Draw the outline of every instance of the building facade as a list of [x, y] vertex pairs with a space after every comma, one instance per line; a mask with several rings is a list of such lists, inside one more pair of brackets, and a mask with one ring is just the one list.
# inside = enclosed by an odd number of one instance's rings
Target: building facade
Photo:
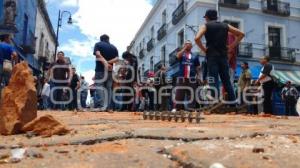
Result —
[[[41, 42], [41, 32], [44, 31], [45, 43], [47, 38], [49, 50], [53, 48], [53, 39], [55, 35], [46, 10], [44, 2], [39, 0], [0, 0], [0, 34], [11, 34], [13, 37], [13, 43], [19, 55], [21, 60], [27, 61], [36, 76], [41, 74], [40, 64], [41, 66], [41, 61], [39, 60], [39, 49], [42, 48], [39, 42]], [[46, 50], [45, 52], [40, 56], [45, 56]]]
[[[176, 53], [182, 46], [185, 40], [191, 40], [194, 45], [193, 52], [198, 54], [201, 61], [203, 61], [205, 57], [196, 46], [194, 42], [195, 35], [198, 30], [200, 25], [205, 24], [204, 16], [206, 9], [218, 9], [220, 15], [219, 20], [227, 22], [243, 31], [246, 35], [239, 47], [238, 64], [244, 61], [248, 61], [251, 67], [260, 67], [259, 60], [262, 56], [270, 56], [277, 70], [284, 74], [293, 71], [299, 71], [300, 67], [300, 33], [298, 29], [300, 28], [300, 1], [290, 0], [196, 0], [158, 0], [134, 38], [129, 48], [131, 52], [137, 55], [139, 59], [139, 70], [145, 74], [150, 71], [156, 71], [159, 64], [165, 64], [169, 69], [169, 74], [174, 75], [178, 70], [176, 63]], [[300, 83], [300, 75], [295, 78]]]
[[51, 22], [48, 14], [44, 0], [38, 0], [38, 4], [36, 20], [36, 27], [35, 31], [36, 43], [36, 51], [33, 57], [39, 61], [39, 68], [43, 75], [44, 77], [47, 70], [47, 68], [51, 62], [54, 62], [54, 54], [55, 50], [56, 36]]

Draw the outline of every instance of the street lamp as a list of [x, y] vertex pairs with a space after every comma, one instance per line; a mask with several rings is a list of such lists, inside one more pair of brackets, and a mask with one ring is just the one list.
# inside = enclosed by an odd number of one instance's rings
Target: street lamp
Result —
[[67, 11], [62, 11], [62, 13], [60, 9], [59, 12], [58, 19], [57, 28], [56, 39], [55, 50], [54, 61], [56, 61], [57, 50], [59, 43], [58, 38], [59, 40], [59, 31], [62, 26], [62, 21], [64, 14], [68, 14], [69, 15], [68, 22], [66, 23], [71, 24], [73, 24], [73, 21], [71, 12]]

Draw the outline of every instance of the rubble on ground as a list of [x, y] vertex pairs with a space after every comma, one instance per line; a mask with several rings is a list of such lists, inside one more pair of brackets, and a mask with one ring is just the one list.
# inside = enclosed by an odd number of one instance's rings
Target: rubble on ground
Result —
[[37, 117], [37, 100], [35, 84], [34, 78], [31, 70], [26, 62], [22, 62], [14, 67], [10, 81], [8, 86], [2, 91], [2, 95], [0, 109], [0, 134], [5, 135], [10, 135], [17, 134], [21, 133], [21, 130], [23, 126]]
[[66, 128], [63, 124], [55, 119], [54, 118], [54, 117], [50, 115], [46, 115], [39, 118], [38, 118], [27, 124], [23, 127], [22, 131], [27, 132], [31, 132], [37, 135], [39, 135], [45, 137], [50, 137], [53, 135], [64, 135], [70, 132], [70, 130]]

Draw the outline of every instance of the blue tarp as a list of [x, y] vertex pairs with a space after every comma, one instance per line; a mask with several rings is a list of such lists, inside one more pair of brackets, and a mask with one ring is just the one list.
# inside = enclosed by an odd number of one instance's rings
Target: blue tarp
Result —
[[[261, 71], [261, 68], [263, 67], [259, 66], [252, 66], [254, 67], [250, 67], [250, 70], [252, 74], [252, 79], [254, 80], [258, 79], [259, 75]], [[241, 66], [238, 66], [236, 70], [236, 76], [235, 74], [236, 79], [240, 79], [239, 78], [242, 72], [242, 70]]]

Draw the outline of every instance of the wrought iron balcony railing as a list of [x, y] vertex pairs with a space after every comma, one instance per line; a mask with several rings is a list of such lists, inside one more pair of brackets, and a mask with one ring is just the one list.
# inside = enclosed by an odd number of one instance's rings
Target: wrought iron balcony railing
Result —
[[154, 47], [154, 40], [152, 37], [152, 39], [148, 41], [147, 46], [147, 51], [150, 52]]
[[290, 16], [290, 3], [286, 2], [282, 2], [278, 0], [262, 0], [262, 8], [263, 12], [270, 14], [278, 15], [283, 16]]
[[185, 2], [183, 1], [175, 10], [172, 15], [172, 24], [175, 25], [186, 15], [185, 6]]
[[159, 66], [163, 64], [165, 62], [162, 60], [160, 61], [154, 65], [154, 72], [157, 72], [159, 70]]
[[163, 39], [167, 34], [167, 25], [165, 22], [165, 25], [164, 23], [158, 31], [157, 34], [157, 38], [159, 41]]
[[271, 60], [282, 61], [289, 62], [293, 63], [296, 62], [296, 58], [297, 52], [296, 54], [296, 49], [292, 48], [280, 47], [266, 47], [265, 52], [265, 54], [271, 58]]
[[248, 9], [249, 7], [249, 0], [219, 0], [219, 4], [221, 7], [225, 7], [237, 9]]
[[35, 54], [36, 50], [35, 52], [36, 48], [36, 38], [35, 36], [31, 31], [21, 46], [22, 49], [25, 54]]
[[177, 63], [177, 54], [180, 50], [180, 48], [176, 48], [174, 51], [169, 54], [169, 62], [170, 66], [172, 66]]
[[251, 43], [242, 43], [239, 45], [238, 52], [238, 57], [248, 58], [252, 58], [253, 56], [253, 44]]
[[143, 49], [141, 51], [140, 49], [139, 55], [140, 60], [141, 59], [145, 57], [144, 49]]

